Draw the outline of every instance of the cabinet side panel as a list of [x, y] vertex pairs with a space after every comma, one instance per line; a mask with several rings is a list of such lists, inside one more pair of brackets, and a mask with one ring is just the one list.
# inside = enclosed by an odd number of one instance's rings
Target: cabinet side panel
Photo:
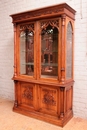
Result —
[[66, 111], [72, 110], [72, 86], [69, 86], [71, 87], [67, 90], [66, 91]]

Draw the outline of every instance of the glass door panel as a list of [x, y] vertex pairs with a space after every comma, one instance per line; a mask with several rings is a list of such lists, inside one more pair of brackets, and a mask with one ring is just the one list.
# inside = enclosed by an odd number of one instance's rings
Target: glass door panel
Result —
[[73, 62], [72, 64], [72, 57], [73, 55], [72, 52], [73, 54], [72, 50], [73, 46], [72, 45], [72, 37], [73, 39], [72, 30], [72, 26], [70, 21], [67, 26], [67, 35], [66, 48], [66, 79], [68, 79], [72, 78], [72, 66]]
[[44, 29], [42, 30], [41, 37], [41, 77], [48, 78], [57, 78], [58, 76], [58, 30], [55, 26], [54, 28], [50, 25], [49, 25]]
[[34, 34], [32, 30], [26, 29], [23, 31], [21, 31], [20, 36], [20, 74], [32, 76], [34, 75]]

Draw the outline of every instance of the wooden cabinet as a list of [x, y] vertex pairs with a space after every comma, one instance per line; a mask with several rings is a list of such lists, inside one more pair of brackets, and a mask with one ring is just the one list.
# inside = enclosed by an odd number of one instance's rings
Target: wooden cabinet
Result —
[[74, 84], [73, 75], [73, 56], [74, 28], [74, 24], [75, 10], [65, 3], [61, 4], [44, 8], [25, 12], [20, 13], [11, 15], [12, 19], [13, 19], [14, 29], [14, 75], [13, 77], [15, 89], [15, 100], [13, 110], [16, 112], [22, 113], [22, 114], [46, 121], [60, 126], [64, 126], [71, 118], [73, 115], [72, 105], [73, 95], [73, 82]]

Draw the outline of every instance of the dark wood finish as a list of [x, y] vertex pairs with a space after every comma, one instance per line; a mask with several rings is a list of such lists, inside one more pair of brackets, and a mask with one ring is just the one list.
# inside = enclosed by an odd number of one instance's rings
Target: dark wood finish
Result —
[[[73, 85], [74, 81], [73, 76], [73, 50], [74, 28], [75, 10], [65, 3], [61, 4], [39, 9], [25, 12], [11, 15], [12, 19], [13, 19], [14, 29], [14, 74], [12, 79], [14, 80], [15, 92], [15, 100], [13, 110], [16, 112], [39, 119], [64, 127], [63, 126], [72, 118], [73, 114], [72, 106], [73, 96]], [[70, 45], [71, 56], [70, 59], [70, 65], [67, 56], [70, 48], [66, 45]], [[67, 33], [67, 31], [71, 33], [70, 38], [71, 39], [67, 38], [69, 33]], [[70, 31], [68, 27], [68, 26], [68, 22], [70, 26]], [[67, 72], [72, 71], [69, 73]]]

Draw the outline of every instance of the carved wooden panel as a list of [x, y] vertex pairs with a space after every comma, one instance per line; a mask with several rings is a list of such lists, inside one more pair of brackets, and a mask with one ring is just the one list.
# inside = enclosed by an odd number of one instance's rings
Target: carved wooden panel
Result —
[[40, 91], [39, 89], [40, 93], [39, 98], [40, 105], [39, 103], [40, 107], [40, 111], [47, 112], [45, 113], [55, 114], [53, 113], [57, 114], [58, 99], [58, 94], [57, 89], [51, 88], [50, 88], [47, 86], [40, 86]]
[[22, 84], [21, 82], [21, 104], [24, 105], [33, 106], [34, 96], [34, 85], [25, 83], [26, 84]]
[[43, 103], [49, 105], [55, 106], [56, 104], [56, 102], [54, 98], [53, 94], [57, 92], [52, 90], [43, 89], [42, 91], [44, 92], [43, 99]]
[[30, 100], [33, 100], [33, 88], [31, 87], [25, 87], [25, 90], [23, 92], [22, 97]]
[[72, 86], [71, 88], [70, 86], [68, 90], [66, 90], [66, 111], [68, 111], [72, 109]]

